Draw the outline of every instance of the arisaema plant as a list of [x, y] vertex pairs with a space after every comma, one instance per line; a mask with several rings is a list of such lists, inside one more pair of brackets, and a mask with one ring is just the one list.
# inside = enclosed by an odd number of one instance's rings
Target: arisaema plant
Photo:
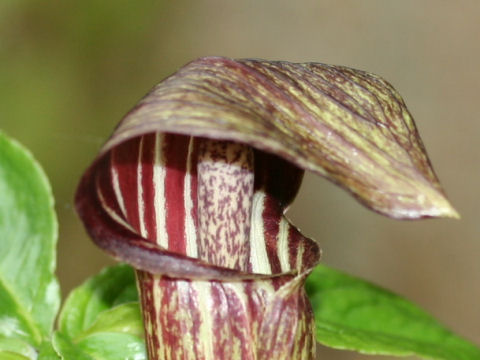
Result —
[[[332, 347], [355, 350], [369, 354], [416, 355], [431, 359], [480, 360], [480, 349], [458, 337], [414, 305], [385, 290], [319, 264], [321, 252], [318, 243], [303, 236], [284, 214], [295, 197], [306, 169], [324, 177], [350, 192], [358, 200], [373, 211], [397, 219], [411, 219], [458, 216], [447, 200], [434, 173], [412, 119], [401, 97], [385, 80], [373, 74], [344, 67], [313, 63], [302, 64], [209, 57], [191, 62], [152, 89], [123, 119], [80, 181], [75, 200], [77, 210], [94, 242], [114, 257], [135, 268], [148, 359], [229, 359], [236, 360], [315, 359], [316, 341]], [[18, 338], [45, 359], [144, 359], [145, 353], [140, 337], [141, 322], [130, 268], [122, 265], [105, 271], [74, 290], [61, 310], [58, 329], [52, 333], [52, 315], [46, 325], [34, 319], [21, 330], [34, 335]], [[0, 332], [0, 354], [11, 354], [14, 346], [8, 334]], [[0, 262], [11, 261], [17, 248], [13, 240], [7, 243], [14, 251], [0, 253]], [[28, 319], [13, 306], [2, 315]], [[23, 297], [12, 297], [0, 287], [0, 296], [14, 303]], [[1, 179], [7, 189], [14, 189], [13, 183]], [[55, 237], [47, 236], [50, 249]], [[51, 279], [51, 261], [46, 269]]]
[[116, 258], [132, 265], [137, 271], [149, 359], [313, 359], [315, 352], [315, 325], [310, 303], [304, 289], [305, 280], [320, 259], [320, 249], [316, 242], [303, 236], [283, 215], [299, 189], [304, 170], [315, 172], [339, 185], [372, 210], [396, 219], [414, 219], [432, 217], [456, 217], [433, 171], [412, 119], [400, 96], [386, 81], [370, 73], [343, 67], [312, 63], [297, 64], [285, 62], [209, 57], [193, 61], [159, 84], [126, 115], [82, 179], [76, 197], [77, 209], [90, 235], [98, 245]]

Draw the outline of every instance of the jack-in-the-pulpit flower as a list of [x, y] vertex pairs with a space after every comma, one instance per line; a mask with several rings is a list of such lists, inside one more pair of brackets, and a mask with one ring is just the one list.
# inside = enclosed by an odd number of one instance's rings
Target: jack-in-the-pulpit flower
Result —
[[144, 319], [149, 359], [314, 359], [315, 349], [312, 313], [303, 288], [304, 280], [320, 258], [320, 249], [316, 242], [305, 237], [285, 218], [284, 213], [298, 191], [304, 170], [313, 171], [343, 187], [369, 208], [393, 218], [406, 219], [443, 216], [455, 217], [456, 213], [447, 201], [430, 164], [412, 119], [401, 98], [391, 86], [378, 76], [344, 67], [312, 63], [301, 64], [209, 57], [193, 61], [155, 87], [122, 121], [81, 180], [76, 197], [77, 210], [94, 242], [119, 260], [129, 263], [136, 269]]

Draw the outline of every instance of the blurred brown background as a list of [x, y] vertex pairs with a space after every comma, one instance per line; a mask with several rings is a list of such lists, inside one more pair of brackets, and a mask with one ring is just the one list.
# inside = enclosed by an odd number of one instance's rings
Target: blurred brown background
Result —
[[[480, 125], [478, 108], [480, 89], [480, 1], [407, 0], [397, 1], [375, 0], [351, 1], [317, 0], [257, 0], [239, 1], [219, 0], [131, 1], [1, 0], [0, 5], [0, 128], [29, 147], [45, 168], [51, 180], [56, 197], [60, 228], [58, 271], [64, 293], [111, 261], [91, 244], [73, 211], [72, 198], [79, 177], [123, 114], [156, 83], [193, 58], [210, 55], [322, 62], [345, 65], [374, 72], [383, 76], [399, 90], [414, 116], [435, 168], [451, 200], [462, 215], [462, 220], [432, 220], [417, 222], [400, 222], [387, 219], [366, 210], [345, 193], [323, 179], [307, 176], [302, 190], [289, 215], [305, 233], [322, 242], [325, 263], [375, 282], [417, 302], [457, 332], [480, 345], [480, 220], [478, 216], [480, 171], [478, 166]], [[367, 359], [372, 358], [352, 353], [321, 349], [322, 359]]]

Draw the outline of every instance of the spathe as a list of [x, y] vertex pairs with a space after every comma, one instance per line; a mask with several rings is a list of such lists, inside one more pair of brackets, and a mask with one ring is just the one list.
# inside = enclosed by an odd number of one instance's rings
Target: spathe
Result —
[[193, 61], [152, 89], [122, 121], [101, 152], [106, 152], [117, 144], [139, 135], [159, 131], [235, 141], [248, 144], [255, 148], [278, 155], [302, 168], [323, 176], [351, 192], [355, 197], [372, 210], [393, 218], [410, 219], [429, 217], [459, 217], [448, 201], [433, 170], [412, 118], [400, 96], [393, 87], [381, 78], [373, 74], [344, 67], [313, 63], [302, 64], [256, 60], [235, 60], [219, 57], [207, 57]]
[[413, 121], [401, 98], [389, 84], [373, 74], [338, 66], [311, 63], [301, 64], [210, 57], [193, 61], [152, 89], [121, 122], [94, 162], [82, 177], [75, 200], [77, 210], [94, 242], [115, 257], [135, 267], [141, 295], [149, 357], [153, 359], [314, 359], [314, 350], [312, 313], [303, 288], [305, 278], [319, 261], [320, 251], [317, 243], [303, 236], [283, 215], [297, 193], [304, 170], [310, 170], [345, 188], [364, 204], [375, 211], [394, 218], [405, 219], [458, 215], [447, 200], [432, 169]]

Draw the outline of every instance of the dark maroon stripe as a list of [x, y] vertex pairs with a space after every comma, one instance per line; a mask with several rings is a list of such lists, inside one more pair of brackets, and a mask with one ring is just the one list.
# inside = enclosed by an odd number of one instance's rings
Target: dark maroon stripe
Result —
[[311, 239], [307, 238], [300, 233], [300, 231], [296, 230], [296, 235], [294, 236], [300, 237], [298, 241], [303, 243], [304, 251], [302, 257], [302, 262], [301, 267], [298, 271], [303, 272], [312, 268], [317, 265], [321, 256], [321, 248], [319, 243]]
[[95, 186], [98, 186], [98, 189], [102, 195], [103, 199], [108, 207], [114, 211], [121, 218], [125, 219], [122, 213], [112, 185], [112, 178], [110, 170], [110, 156], [103, 158], [102, 162], [106, 165], [101, 167], [99, 172], [95, 173]]
[[[228, 307], [226, 298], [221, 285], [217, 282], [211, 282], [211, 287], [210, 298], [212, 302], [212, 308], [208, 310], [210, 314], [206, 316], [212, 316], [212, 337], [214, 356], [215, 359], [226, 359], [229, 353], [231, 355], [232, 346], [231, 337], [229, 329]], [[229, 334], [229, 336], [225, 336], [225, 334]]]
[[166, 214], [166, 224], [168, 236], [168, 247], [170, 251], [182, 254], [186, 254], [185, 219], [185, 214], [184, 189], [186, 169], [186, 161], [188, 153], [189, 137], [181, 135], [165, 134], [165, 149], [166, 169], [165, 186]]
[[156, 309], [153, 297], [154, 288], [155, 288], [154, 276], [149, 273], [141, 271], [136, 271], [137, 278], [140, 290], [140, 298], [143, 316], [145, 324], [145, 329], [150, 327], [153, 335], [154, 336], [146, 335], [146, 339], [147, 351], [149, 355], [149, 358], [155, 359], [157, 351], [160, 347], [158, 334], [157, 322], [156, 320], [157, 316]]
[[289, 237], [288, 246], [289, 258], [289, 262], [291, 269], [296, 269], [297, 260], [298, 248], [301, 242], [303, 242], [304, 238], [294, 226], [291, 226], [289, 229], [288, 239]]
[[156, 243], [156, 224], [155, 201], [155, 185], [153, 175], [153, 167], [155, 160], [155, 142], [156, 134], [154, 133], [143, 136], [143, 142], [141, 158], [142, 174], [142, 184], [144, 208], [144, 215], [143, 217], [144, 225], [148, 235], [148, 240]]
[[180, 295], [177, 288], [177, 280], [165, 277], [161, 277], [156, 283], [156, 286], [162, 291], [162, 297], [159, 310], [157, 307], [158, 315], [160, 318], [163, 336], [162, 340], [165, 345], [163, 348], [164, 352], [164, 357], [160, 356], [159, 359], [168, 358], [175, 358], [175, 353], [184, 347], [181, 324], [178, 318], [177, 314], [186, 310], [179, 307], [178, 299]]
[[225, 284], [220, 282], [211, 282], [211, 298], [213, 305], [211, 312], [213, 328], [213, 346], [215, 359], [227, 359], [231, 358], [234, 347], [234, 342], [240, 341], [241, 345], [241, 359], [247, 360], [251, 360], [255, 359], [255, 352], [253, 340], [250, 327], [251, 323], [249, 320], [241, 299], [239, 299], [235, 291], [229, 290], [229, 284]]
[[116, 169], [118, 173], [121, 194], [122, 194], [126, 212], [126, 217], [129, 224], [138, 232], [140, 232], [138, 204], [137, 170], [139, 150], [140, 138], [138, 137], [121, 144], [112, 150], [112, 164]]
[[230, 286], [226, 283], [221, 283], [228, 305], [228, 313], [227, 318], [230, 323], [230, 328], [231, 334], [241, 343], [240, 355], [241, 353], [240, 359], [254, 359], [255, 347], [254, 337], [252, 333], [252, 320], [258, 320], [250, 318], [248, 309], [245, 309], [243, 301], [238, 296], [236, 292], [232, 290]]
[[196, 354], [199, 354], [198, 357], [201, 358], [202, 350], [200, 335], [200, 328], [202, 324], [202, 320], [201, 313], [206, 310], [200, 307], [199, 308], [198, 295], [197, 291], [193, 287], [194, 282], [187, 280], [181, 280], [188, 283], [187, 303], [181, 302], [181, 308], [189, 312], [190, 318], [192, 321], [192, 327], [185, 331], [189, 331], [192, 336]]
[[201, 139], [191, 137], [191, 141], [193, 142], [192, 146], [192, 150], [190, 158], [191, 182], [191, 191], [190, 191], [192, 203], [191, 215], [193, 219], [196, 233], [196, 238], [198, 243], [199, 236], [198, 229], [199, 229], [198, 218], [198, 180], [197, 176], [198, 174], [197, 169], [199, 148], [199, 144]]
[[264, 231], [264, 237], [265, 245], [272, 273], [274, 274], [282, 272], [277, 248], [279, 231], [279, 226], [282, 215], [277, 201], [267, 194], [264, 200], [264, 209], [262, 215]]
[[[299, 319], [303, 318], [305, 323], [303, 326], [313, 329], [315, 325], [312, 324], [313, 314], [310, 303], [306, 295], [304, 290], [302, 289], [299, 297], [299, 301], [297, 307], [298, 314]], [[311, 336], [315, 336], [313, 331], [302, 331], [301, 335], [295, 343], [293, 348], [298, 348], [300, 352], [305, 351], [309, 351], [308, 349], [312, 349], [313, 346], [315, 346]], [[311, 353], [314, 350], [310, 350]]]
[[[302, 309], [299, 309], [299, 300], [303, 293], [301, 288], [292, 287], [289, 294], [278, 295], [273, 298], [265, 314], [259, 333], [260, 336], [259, 341], [263, 346], [259, 348], [259, 359], [273, 359], [277, 358], [281, 355], [291, 357], [295, 342], [295, 337], [298, 332], [305, 331], [299, 327], [300, 322], [303, 317]], [[293, 277], [285, 276], [286, 282], [295, 281]], [[306, 330], [311, 331], [311, 329]]]

